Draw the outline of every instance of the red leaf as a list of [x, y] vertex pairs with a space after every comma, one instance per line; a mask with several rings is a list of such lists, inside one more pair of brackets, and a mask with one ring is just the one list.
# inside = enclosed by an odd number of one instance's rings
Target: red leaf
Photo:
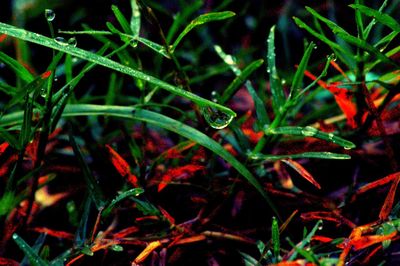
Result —
[[165, 174], [162, 176], [160, 184], [158, 186], [158, 190], [159, 192], [163, 189], [173, 180], [182, 179], [186, 179], [192, 177], [195, 173], [196, 172], [204, 169], [205, 167], [200, 165], [194, 164], [189, 164], [187, 165], [167, 170]]
[[111, 162], [114, 166], [115, 168], [122, 177], [127, 178], [129, 183], [131, 183], [133, 187], [138, 187], [138, 180], [136, 176], [131, 173], [129, 164], [113, 149], [108, 145], [106, 144], [105, 146], [107, 149], [109, 153]]
[[48, 70], [49, 71], [44, 72], [41, 76], [42, 79], [46, 79], [51, 75], [52, 71]]
[[4, 153], [7, 148], [9, 147], [9, 144], [7, 142], [3, 142], [5, 143], [0, 144], [0, 155]]
[[356, 250], [359, 250], [364, 249], [372, 245], [383, 242], [384, 241], [389, 240], [396, 236], [397, 232], [398, 231], [395, 231], [388, 235], [375, 235], [363, 236], [351, 239], [350, 241], [350, 245]]
[[70, 233], [62, 231], [54, 230], [44, 227], [35, 227], [37, 228], [33, 228], [32, 230], [39, 233], [44, 233], [51, 236], [64, 239], [72, 240], [74, 239], [74, 235]]
[[322, 236], [316, 235], [315, 234], [312, 238], [312, 240], [321, 242], [322, 243], [328, 243], [332, 241], [333, 239], [329, 237]]
[[7, 35], [5, 34], [1, 34], [0, 37], [0, 42], [3, 42], [7, 37]]
[[315, 186], [316, 188], [321, 189], [321, 187], [319, 184], [307, 170], [301, 165], [295, 161], [294, 161], [290, 159], [284, 159], [286, 160], [281, 160], [284, 162], [292, 168], [297, 172], [305, 179]]
[[0, 257], [0, 266], [16, 266], [20, 265], [19, 263], [11, 259], [5, 258]]
[[391, 212], [394, 200], [396, 191], [400, 181], [400, 175], [397, 175], [397, 178], [395, 178], [391, 186], [383, 205], [380, 212], [379, 216], [380, 220], [386, 220]]

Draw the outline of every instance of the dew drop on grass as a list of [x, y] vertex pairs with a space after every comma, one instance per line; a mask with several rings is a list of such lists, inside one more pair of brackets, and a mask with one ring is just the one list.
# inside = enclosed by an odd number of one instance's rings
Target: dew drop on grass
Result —
[[318, 130], [310, 126], [308, 126], [304, 128], [301, 131], [302, 135], [307, 136], [313, 136], [317, 134]]
[[50, 9], [45, 9], [45, 16], [47, 20], [48, 21], [50, 22], [54, 20], [56, 15], [54, 11]]
[[18, 235], [14, 233], [12, 236], [13, 239], [17, 239], [18, 237]]
[[72, 37], [68, 39], [67, 44], [72, 46], [75, 47], [76, 47], [77, 43], [77, 41], [75, 37]]
[[66, 46], [68, 45], [68, 42], [64, 39], [66, 38], [61, 37], [57, 37], [53, 40], [56, 42], [61, 45]]
[[215, 108], [208, 106], [201, 108], [201, 111], [207, 123], [212, 127], [216, 129], [222, 129], [229, 125], [232, 120], [233, 120], [234, 116], [233, 116]]
[[47, 89], [45, 88], [41, 88], [40, 91], [40, 96], [44, 98], [46, 98], [47, 94]]

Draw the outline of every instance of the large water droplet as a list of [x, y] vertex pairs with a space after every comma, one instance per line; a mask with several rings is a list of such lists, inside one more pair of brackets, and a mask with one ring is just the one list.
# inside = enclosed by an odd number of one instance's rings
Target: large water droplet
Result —
[[46, 98], [47, 94], [47, 89], [45, 88], [41, 88], [40, 91], [40, 96], [44, 98]]
[[45, 9], [45, 16], [47, 20], [48, 21], [50, 22], [54, 20], [56, 15], [54, 11], [50, 9]]
[[229, 125], [229, 123], [233, 120], [234, 116], [217, 109], [209, 106], [201, 107], [201, 111], [205, 119], [210, 126], [216, 129], [222, 129]]
[[70, 37], [72, 38], [69, 38], [67, 42], [69, 46], [70, 44], [71, 46], [76, 47], [77, 43], [77, 41], [75, 37]]
[[69, 45], [68, 44], [68, 42], [62, 37], [56, 37], [54, 40], [59, 44], [65, 46]]

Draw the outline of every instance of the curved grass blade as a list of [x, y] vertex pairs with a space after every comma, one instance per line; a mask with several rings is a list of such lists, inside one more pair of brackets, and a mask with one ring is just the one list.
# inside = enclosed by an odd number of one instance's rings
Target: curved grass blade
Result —
[[378, 10], [373, 9], [361, 4], [351, 4], [349, 6], [356, 10], [360, 11], [362, 13], [367, 16], [371, 17], [380, 23], [392, 29], [393, 31], [400, 32], [400, 24], [393, 17]]
[[44, 266], [49, 265], [49, 263], [42, 259], [33, 248], [28, 245], [18, 234], [14, 233], [12, 237], [15, 242], [20, 249], [22, 250], [29, 260], [32, 266]]
[[280, 127], [267, 129], [265, 130], [265, 134], [282, 134], [300, 136], [308, 137], [312, 137], [328, 141], [336, 144], [345, 148], [346, 149], [351, 149], [356, 147], [354, 143], [334, 135], [333, 133], [328, 133], [320, 131], [315, 128], [310, 126], [302, 127], [293, 127], [290, 126], [286, 127]]
[[272, 96], [272, 104], [275, 115], [279, 113], [279, 109], [284, 105], [285, 101], [285, 96], [281, 82], [277, 72], [276, 63], [275, 56], [276, 58], [275, 51], [275, 25], [271, 27], [269, 35], [267, 41], [268, 50], [267, 55], [267, 73], [269, 74], [270, 84], [270, 88]]
[[227, 19], [236, 15], [234, 12], [230, 11], [224, 11], [222, 12], [213, 12], [205, 14], [203, 14], [199, 16], [195, 19], [191, 21], [176, 39], [174, 43], [172, 44], [171, 48], [171, 52], [175, 52], [174, 51], [183, 38], [194, 28], [200, 25], [213, 21], [223, 20]]
[[271, 230], [272, 232], [272, 237], [273, 251], [276, 262], [276, 263], [279, 262], [280, 252], [280, 235], [279, 231], [278, 220], [274, 217], [273, 217]]
[[290, 159], [312, 158], [319, 159], [351, 159], [351, 156], [346, 154], [342, 154], [329, 152], [305, 152], [303, 153], [296, 154], [278, 155], [273, 155], [255, 154], [251, 154], [250, 153], [249, 158], [255, 160], [260, 160], [275, 161], [289, 158]]
[[130, 26], [131, 32], [134, 38], [138, 38], [139, 36], [141, 25], [141, 15], [139, 10], [139, 6], [137, 5], [136, 0], [131, 0], [131, 5], [132, 15], [130, 21]]
[[33, 75], [23, 66], [17, 61], [9, 56], [2, 52], [0, 52], [0, 61], [7, 65], [8, 66], [14, 71], [17, 76], [26, 82], [32, 82], [34, 79]]
[[230, 99], [240, 86], [240, 85], [246, 81], [248, 77], [264, 63], [264, 59], [260, 59], [253, 62], [246, 67], [241, 73], [241, 74], [236, 77], [226, 89], [220, 99], [220, 101], [223, 105], [226, 101]]
[[112, 4], [111, 8], [117, 20], [122, 28], [123, 31], [128, 34], [132, 34], [132, 31], [129, 23], [125, 17], [122, 13], [117, 6], [113, 5]]
[[129, 197], [133, 197], [132, 196], [136, 197], [143, 193], [145, 191], [141, 188], [134, 188], [132, 189], [131, 189], [122, 193], [112, 200], [108, 206], [102, 211], [102, 215], [103, 217], [107, 217], [111, 212], [115, 205], [119, 202]]
[[89, 193], [98, 210], [99, 210], [104, 207], [105, 203], [103, 194], [91, 171], [89, 167], [85, 161], [83, 156], [77, 143], [76, 142], [74, 137], [70, 134], [69, 138], [75, 155], [77, 158], [82, 169], [84, 178], [88, 188]]
[[289, 98], [293, 97], [299, 93], [303, 85], [303, 81], [304, 73], [307, 68], [310, 57], [313, 50], [316, 46], [312, 41], [308, 46], [305, 51], [298, 67], [295, 73], [290, 90]]
[[[39, 34], [28, 31], [0, 22], [0, 32], [20, 39], [34, 43], [60, 51], [64, 52], [83, 59], [131, 76], [138, 79], [144, 80], [169, 92], [188, 99], [200, 106], [208, 106], [216, 109], [231, 116], [235, 117], [236, 113], [229, 108], [218, 104], [177, 87], [163, 81], [157, 78], [121, 64], [105, 57], [93, 53], [70, 45], [63, 45], [58, 43], [52, 39]], [[227, 12], [233, 14], [233, 12]], [[228, 14], [223, 15], [227, 16]]]

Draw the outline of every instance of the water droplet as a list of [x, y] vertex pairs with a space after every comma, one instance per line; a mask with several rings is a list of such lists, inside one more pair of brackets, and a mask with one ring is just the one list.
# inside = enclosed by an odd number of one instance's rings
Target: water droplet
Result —
[[54, 11], [50, 9], [45, 9], [45, 16], [47, 20], [48, 21], [50, 22], [54, 20], [56, 15]]
[[76, 47], [77, 43], [77, 41], [75, 37], [70, 37], [72, 38], [69, 38], [67, 42], [69, 46], [70, 44], [71, 46]]
[[40, 91], [40, 96], [44, 98], [46, 98], [47, 94], [47, 89], [45, 88], [41, 88]]
[[209, 106], [201, 107], [201, 111], [205, 119], [210, 126], [216, 129], [222, 129], [229, 125], [229, 123], [233, 120], [234, 116], [226, 113], [222, 111]]
[[15, 232], [12, 236], [12, 237], [14, 240], [18, 238], [18, 236]]
[[60, 45], [67, 46], [68, 44], [68, 42], [62, 37], [57, 37], [53, 40], [55, 41]]
[[328, 136], [331, 141], [334, 137], [334, 134], [333, 133], [329, 133]]
[[318, 225], [318, 230], [322, 230], [323, 228], [323, 226], [321, 224], [319, 227]]
[[353, 148], [354, 147], [346, 146], [342, 148], [346, 149], [344, 150], [349, 150]]
[[301, 130], [302, 134], [305, 136], [313, 136], [317, 134], [318, 130], [310, 126], [307, 126]]

